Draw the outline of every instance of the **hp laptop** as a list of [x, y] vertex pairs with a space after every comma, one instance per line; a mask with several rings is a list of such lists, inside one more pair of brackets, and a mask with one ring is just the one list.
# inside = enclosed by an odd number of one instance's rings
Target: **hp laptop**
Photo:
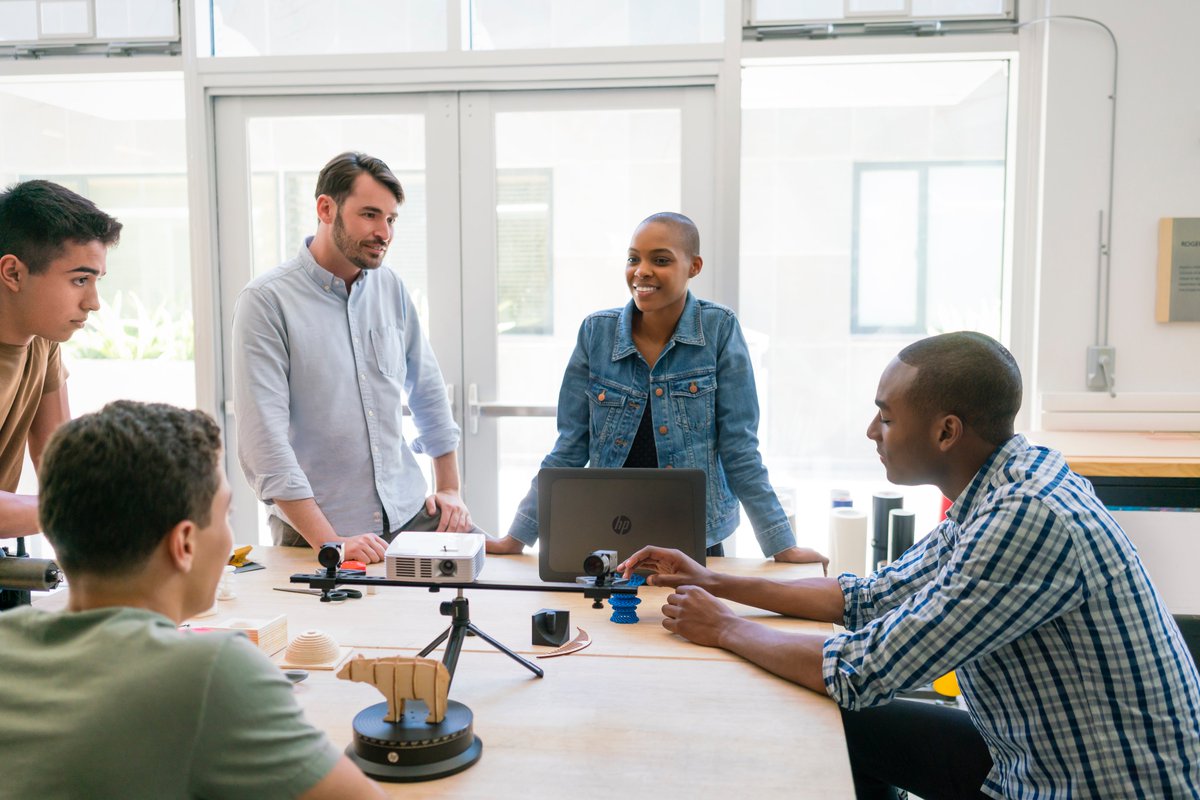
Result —
[[699, 469], [545, 468], [538, 473], [540, 561], [539, 574], [543, 581], [573, 581], [584, 573], [582, 563], [594, 550], [615, 550], [622, 561], [647, 544], [679, 549], [701, 564], [705, 563], [706, 537], [705, 472]]

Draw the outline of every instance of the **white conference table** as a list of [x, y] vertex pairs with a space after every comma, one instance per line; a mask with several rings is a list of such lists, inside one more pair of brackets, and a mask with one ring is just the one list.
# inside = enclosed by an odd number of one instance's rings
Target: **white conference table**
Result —
[[[724, 651], [693, 645], [661, 628], [661, 608], [670, 589], [641, 587], [638, 624], [622, 625], [609, 621], [610, 608], [597, 610], [580, 594], [467, 589], [472, 621], [487, 633], [545, 669], [541, 679], [476, 637], [466, 638], [449, 694], [474, 712], [474, 732], [484, 742], [481, 760], [462, 773], [426, 783], [381, 783], [391, 796], [498, 798], [663, 796], [727, 798], [732, 797], [853, 798], [854, 794], [839, 711], [832, 700], [778, 678]], [[288, 584], [290, 574], [316, 570], [315, 554], [309, 549], [256, 547], [249, 556], [267, 569], [235, 575], [236, 599], [221, 602], [218, 615], [194, 621], [198, 625], [287, 614], [289, 639], [309, 630], [321, 630], [363, 655], [415, 654], [450, 624], [438, 605], [457, 596], [455, 590], [383, 587], [358, 599], [322, 604], [317, 597], [273, 591]], [[311, 670], [308, 679], [296, 685], [296, 697], [310, 719], [341, 747], [351, 742], [353, 715], [384, 698], [369, 685], [336, 679], [330, 670]], [[534, 655], [552, 648], [532, 646], [532, 615], [543, 607], [570, 611], [571, 639], [582, 625], [593, 639], [589, 648], [566, 656], [535, 660]], [[758, 559], [709, 559], [717, 571], [785, 578], [820, 575], [819, 565], [784, 565]], [[535, 556], [490, 556], [480, 577], [487, 582], [538, 583]], [[831, 625], [783, 618], [738, 605], [735, 609], [781, 629], [829, 633]], [[62, 602], [61, 593], [38, 602], [49, 607]], [[371, 565], [368, 574], [383, 575], [382, 565]], [[441, 647], [429, 657], [441, 658]]]

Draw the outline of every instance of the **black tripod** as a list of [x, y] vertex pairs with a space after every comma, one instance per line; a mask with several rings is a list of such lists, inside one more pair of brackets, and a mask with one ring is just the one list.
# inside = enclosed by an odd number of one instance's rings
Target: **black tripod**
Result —
[[442, 661], [449, 672], [452, 680], [465, 636], [470, 635], [478, 636], [498, 650], [524, 666], [539, 678], [545, 676], [542, 668], [518, 654], [484, 632], [471, 621], [469, 615], [469, 604], [460, 587], [454, 600], [440, 603], [440, 615], [452, 617], [451, 625], [420, 652], [418, 656], [424, 658], [449, 637]]

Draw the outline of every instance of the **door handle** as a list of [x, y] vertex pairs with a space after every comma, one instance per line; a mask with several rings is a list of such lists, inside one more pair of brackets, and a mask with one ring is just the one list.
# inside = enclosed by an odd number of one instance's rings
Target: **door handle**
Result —
[[468, 426], [471, 434], [478, 434], [479, 420], [481, 416], [496, 417], [556, 417], [558, 408], [554, 405], [549, 406], [533, 405], [514, 405], [479, 401], [477, 384], [468, 384], [467, 398]]

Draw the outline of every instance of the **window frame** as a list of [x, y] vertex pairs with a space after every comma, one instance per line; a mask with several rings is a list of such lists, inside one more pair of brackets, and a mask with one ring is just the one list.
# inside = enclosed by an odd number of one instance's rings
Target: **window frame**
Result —
[[[947, 160], [902, 161], [889, 162], [873, 161], [855, 162], [853, 168], [852, 213], [852, 234], [850, 264], [851, 275], [850, 334], [856, 336], [924, 334], [928, 329], [928, 279], [929, 183], [931, 170], [956, 167], [997, 167], [1004, 171], [1006, 164], [1002, 159], [953, 159]], [[859, 306], [862, 183], [863, 175], [873, 172], [900, 172], [915, 171], [917, 178], [917, 280], [914, 292], [916, 303], [916, 321], [911, 325], [864, 325], [859, 322], [860, 312]], [[1003, 285], [1008, 279], [1008, 265], [1002, 261], [1000, 267]], [[1007, 311], [1001, 297], [1001, 316]]]

